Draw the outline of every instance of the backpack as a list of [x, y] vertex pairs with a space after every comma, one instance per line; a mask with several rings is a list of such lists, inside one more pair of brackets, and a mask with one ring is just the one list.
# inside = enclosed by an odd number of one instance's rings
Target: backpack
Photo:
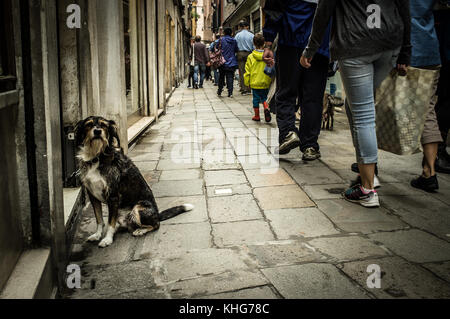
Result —
[[210, 57], [211, 67], [215, 68], [213, 69], [217, 69], [219, 68], [226, 63], [226, 61], [223, 56], [222, 53], [222, 41], [220, 38], [219, 43], [219, 47], [215, 46], [213, 52], [210, 53]]

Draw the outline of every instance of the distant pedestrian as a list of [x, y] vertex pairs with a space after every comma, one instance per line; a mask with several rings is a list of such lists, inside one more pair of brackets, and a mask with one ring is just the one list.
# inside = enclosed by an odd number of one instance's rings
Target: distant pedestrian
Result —
[[194, 53], [194, 49], [195, 39], [193, 36], [190, 41], [189, 61], [188, 63], [189, 69], [188, 84], [188, 88], [194, 87], [194, 70], [195, 64]]
[[240, 31], [236, 34], [235, 38], [237, 42], [238, 47], [237, 58], [239, 69], [240, 89], [241, 95], [246, 95], [250, 93], [250, 88], [244, 83], [244, 79], [245, 67], [247, 61], [247, 57], [251, 54], [254, 49], [253, 41], [254, 35], [253, 33], [249, 31], [249, 23], [244, 20], [239, 23]]
[[246, 62], [244, 79], [245, 85], [252, 89], [253, 99], [253, 105], [255, 116], [251, 119], [254, 121], [260, 121], [260, 104], [263, 104], [266, 122], [271, 122], [271, 116], [267, 100], [270, 85], [272, 80], [264, 71], [266, 64], [263, 60], [264, 45], [265, 41], [261, 33], [254, 36], [253, 42], [256, 49], [249, 55]]
[[195, 62], [194, 71], [194, 89], [203, 88], [203, 84], [206, 74], [206, 68], [209, 63], [209, 54], [205, 44], [201, 43], [201, 37], [197, 35], [195, 39], [194, 50], [194, 58]]
[[[220, 34], [218, 32], [215, 36], [215, 41], [210, 44], [209, 50], [210, 52], [214, 52], [215, 48], [216, 48], [220, 38]], [[218, 86], [219, 80], [219, 70], [214, 68], [211, 66], [213, 72], [214, 78], [214, 86]]]
[[360, 204], [366, 207], [379, 207], [379, 199], [374, 185], [376, 164], [378, 159], [377, 137], [375, 127], [375, 106], [374, 89], [378, 88], [394, 66], [400, 65], [402, 70], [406, 72], [406, 65], [410, 65], [411, 47], [411, 22], [409, 4], [409, 0], [378, 0], [372, 18], [367, 14], [374, 5], [372, 0], [328, 0], [319, 2], [309, 42], [300, 60], [302, 66], [309, 69], [316, 59], [318, 51], [325, 36], [331, 18], [333, 17], [331, 47], [331, 58], [339, 62], [341, 76], [347, 97], [346, 102], [346, 109], [354, 144], [358, 166], [362, 183], [349, 188], [343, 195], [346, 200]]
[[236, 40], [232, 36], [232, 28], [224, 28], [224, 36], [220, 38], [218, 45], [221, 47], [222, 55], [226, 61], [224, 65], [219, 68], [219, 87], [217, 93], [220, 97], [225, 86], [225, 80], [228, 91], [228, 97], [232, 97], [233, 95], [234, 74], [238, 66], [236, 55], [238, 49]]
[[[307, 161], [313, 161], [321, 158], [320, 147], [318, 141], [321, 129], [323, 104], [323, 99], [327, 80], [329, 61], [329, 21], [327, 22], [326, 35], [321, 42], [311, 68], [304, 68], [299, 63], [302, 52], [307, 44], [317, 6], [317, 0], [286, 0], [282, 1], [267, 1], [266, 6], [277, 4], [273, 8], [265, 7], [271, 14], [267, 15], [266, 23], [263, 29], [266, 42], [264, 58], [269, 67], [274, 64], [274, 54], [271, 48], [273, 42], [278, 34], [277, 61], [277, 88], [276, 99], [277, 119], [279, 131], [279, 147], [278, 151], [280, 155], [286, 154], [298, 146], [303, 154], [302, 160]], [[299, 130], [296, 127], [296, 112], [300, 103], [301, 115]]]

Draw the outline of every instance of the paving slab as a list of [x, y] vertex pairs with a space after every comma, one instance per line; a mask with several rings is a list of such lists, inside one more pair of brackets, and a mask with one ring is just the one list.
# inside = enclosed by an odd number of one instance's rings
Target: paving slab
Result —
[[155, 170], [157, 166], [158, 162], [156, 161], [146, 161], [144, 162], [136, 162], [135, 165], [139, 170], [142, 173]]
[[316, 202], [320, 210], [330, 218], [335, 225], [344, 231], [351, 233], [355, 232], [360, 233], [370, 233], [378, 231], [389, 231], [407, 228], [408, 226], [395, 216], [389, 215], [387, 211], [383, 208], [368, 208], [348, 202], [342, 199], [337, 200], [317, 200]]
[[425, 232], [414, 229], [405, 231], [387, 232], [378, 233], [369, 235], [369, 238], [373, 240], [381, 243], [396, 254], [410, 261], [420, 263], [442, 261], [446, 261], [450, 260], [450, 243], [447, 242]]
[[220, 293], [234, 294], [229, 291], [233, 291], [252, 287], [266, 285], [268, 282], [260, 272], [256, 270], [229, 270], [217, 275], [208, 276], [177, 282], [171, 285], [170, 286], [170, 292], [173, 298], [197, 298], [200, 296], [205, 296], [212, 295], [216, 296]]
[[177, 256], [186, 251], [197, 249], [204, 249], [212, 247], [211, 229], [210, 224], [206, 222], [202, 223], [178, 224], [171, 225], [167, 224], [161, 226], [159, 230], [146, 235], [142, 248], [138, 254], [138, 258], [143, 259], [158, 257], [172, 257]]
[[173, 158], [169, 159], [164, 159], [160, 160], [157, 166], [157, 169], [162, 171], [165, 170], [178, 170], [193, 169], [200, 168], [200, 159], [198, 158]]
[[248, 182], [243, 172], [238, 170], [219, 170], [217, 171], [206, 171], [204, 175], [205, 182], [206, 186], [217, 186], [237, 184], [244, 184]]
[[[402, 298], [411, 298], [415, 299], [430, 298], [450, 298], [450, 285], [439, 279], [429, 272], [402, 259], [397, 257], [390, 257], [386, 258], [375, 259], [345, 263], [342, 268], [343, 272], [356, 281], [363, 287], [377, 298], [383, 299]], [[381, 272], [381, 288], [368, 288], [367, 284], [368, 278], [372, 273], [367, 272], [368, 265], [379, 265]]]
[[207, 187], [207, 196], [209, 197], [213, 197], [230, 196], [237, 195], [252, 194], [252, 190], [250, 186], [247, 184], [237, 184], [237, 185], [215, 186], [211, 186]]
[[260, 205], [263, 210], [269, 210], [287, 208], [315, 207], [315, 204], [298, 185], [288, 185], [286, 186], [277, 186], [257, 188], [254, 189], [254, 194]]
[[252, 221], [243, 221], [228, 223], [212, 224], [213, 234], [215, 244], [219, 247], [230, 246], [234, 246], [254, 244], [270, 241], [275, 239], [267, 223], [263, 220], [256, 220]]
[[196, 180], [188, 180], [180, 182], [181, 181], [160, 181], [152, 186], [152, 190], [155, 197], [191, 196], [196, 195], [203, 195], [203, 180], [198, 179]]
[[198, 277], [207, 275], [220, 274], [228, 271], [249, 270], [249, 269], [244, 259], [235, 251], [231, 249], [221, 249], [211, 248], [209, 249], [205, 249], [190, 251], [180, 254], [176, 257], [159, 260], [161, 270], [159, 274], [158, 279], [160, 283], [198, 278]]
[[264, 268], [289, 265], [301, 263], [318, 262], [323, 261], [327, 258], [303, 244], [297, 241], [277, 241], [275, 242], [268, 243], [261, 245], [250, 245], [241, 247], [241, 249], [249, 255], [257, 264], [259, 268]]
[[276, 299], [281, 298], [276, 294], [275, 294], [271, 288], [267, 286], [261, 286], [263, 287], [249, 288], [245, 289], [231, 292], [229, 292], [202, 297], [201, 299], [232, 299], [243, 300], [272, 299]]
[[342, 193], [348, 188], [348, 184], [327, 184], [325, 185], [319, 185], [303, 186], [304, 190], [312, 200], [331, 199], [335, 199], [342, 198]]
[[261, 270], [264, 274], [284, 298], [289, 299], [366, 299], [370, 297], [358, 286], [352, 282], [346, 277], [334, 266], [329, 264], [315, 263], [310, 264], [286, 266], [273, 268], [268, 268]]
[[340, 261], [338, 262], [355, 260], [367, 258], [385, 256], [389, 254], [386, 250], [367, 239], [359, 236], [347, 236], [343, 237], [339, 237], [319, 238], [309, 241], [308, 244], [317, 249], [322, 253], [331, 257], [333, 262]]
[[432, 263], [422, 264], [423, 267], [426, 268], [435, 274], [449, 283], [450, 283], [450, 261], [446, 261], [448, 262], [442, 262]]
[[289, 175], [282, 169], [277, 170], [276, 172], [265, 174], [259, 170], [246, 170], [245, 173], [253, 188], [259, 187], [278, 186], [291, 185], [295, 183]]
[[189, 180], [200, 179], [201, 175], [201, 170], [199, 169], [189, 169], [185, 170], [170, 170], [164, 171], [161, 173], [160, 180], [163, 181], [178, 181]]
[[252, 195], [235, 195], [231, 197], [219, 197], [209, 198], [208, 201], [209, 212], [212, 223], [217, 223], [226, 222], [247, 220], [262, 219], [263, 217], [258, 206]]
[[388, 208], [392, 212], [400, 217], [405, 222], [414, 227], [428, 231], [440, 237], [445, 240], [450, 241], [449, 233], [450, 235], [450, 210], [448, 205], [437, 199], [426, 195], [421, 195], [419, 196], [384, 196], [382, 202], [384, 207]]
[[312, 169], [311, 167], [305, 166], [292, 166], [294, 165], [285, 167], [287, 171], [298, 184], [303, 185], [333, 184], [340, 184], [345, 183], [337, 174], [327, 167], [325, 165], [321, 166], [316, 166]]
[[265, 214], [271, 225], [278, 239], [293, 239], [305, 237], [313, 237], [333, 235], [340, 233], [325, 216], [325, 215], [315, 208], [298, 208], [294, 209], [285, 209], [265, 211]]
[[82, 268], [81, 289], [76, 289], [71, 297], [76, 299], [95, 298], [105, 298], [111, 295], [116, 295], [124, 293], [130, 293], [137, 290], [151, 289], [157, 288], [154, 279], [154, 267], [150, 261], [139, 261], [137, 262], [116, 264], [103, 267], [92, 267]]

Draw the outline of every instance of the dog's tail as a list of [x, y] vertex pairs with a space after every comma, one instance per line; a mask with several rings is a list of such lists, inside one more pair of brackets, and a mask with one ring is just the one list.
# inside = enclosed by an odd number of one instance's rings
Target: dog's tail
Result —
[[160, 221], [162, 221], [170, 219], [175, 217], [183, 213], [191, 211], [194, 209], [194, 206], [190, 204], [185, 204], [183, 205], [174, 207], [160, 212]]

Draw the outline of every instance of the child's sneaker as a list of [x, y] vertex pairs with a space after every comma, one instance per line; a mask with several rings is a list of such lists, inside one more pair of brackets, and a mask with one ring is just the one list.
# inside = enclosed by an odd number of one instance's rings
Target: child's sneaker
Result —
[[267, 123], [271, 122], [272, 119], [271, 116], [268, 103], [266, 102], [263, 103], [264, 107], [265, 120]]
[[379, 202], [379, 198], [377, 193], [376, 191], [372, 191], [366, 192], [364, 191], [361, 185], [355, 185], [343, 193], [343, 197], [348, 201], [355, 203], [358, 203], [365, 207], [378, 207], [380, 206]]

